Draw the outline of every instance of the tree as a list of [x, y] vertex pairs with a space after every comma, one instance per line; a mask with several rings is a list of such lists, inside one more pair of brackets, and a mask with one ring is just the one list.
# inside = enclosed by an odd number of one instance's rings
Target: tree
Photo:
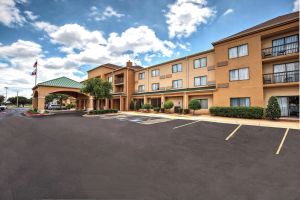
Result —
[[98, 78], [93, 78], [88, 80], [83, 83], [83, 87], [81, 88], [81, 92], [88, 94], [89, 94], [95, 98], [96, 99], [112, 98], [111, 89], [112, 91], [112, 84], [106, 80], [105, 80]]
[[172, 101], [171, 100], [167, 100], [164, 104], [164, 108], [167, 110], [171, 110], [169, 109], [173, 108], [174, 105]]
[[[22, 105], [24, 107], [25, 104], [28, 104], [29, 100], [25, 97], [21, 96], [15, 97], [17, 96], [8, 98], [8, 101], [12, 103], [14, 105], [16, 105], [18, 101], [18, 105], [18, 106]], [[18, 97], [18, 100], [17, 99]]]
[[190, 101], [188, 106], [189, 108], [189, 109], [193, 110], [193, 116], [195, 112], [195, 111], [201, 109], [201, 104], [199, 100], [195, 99], [194, 99]]
[[0, 95], [0, 103], [1, 105], [4, 101], [5, 97], [2, 95]]
[[275, 96], [271, 96], [268, 101], [268, 104], [266, 110], [266, 118], [273, 120], [280, 118], [281, 114], [281, 112], [279, 104], [276, 97]]

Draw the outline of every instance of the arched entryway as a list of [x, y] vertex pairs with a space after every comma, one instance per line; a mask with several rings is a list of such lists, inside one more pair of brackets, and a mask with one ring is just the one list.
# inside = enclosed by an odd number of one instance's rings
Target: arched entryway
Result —
[[80, 93], [81, 83], [78, 82], [73, 80], [66, 77], [62, 77], [55, 79], [51, 80], [37, 84], [33, 89], [33, 108], [36, 109], [41, 112], [44, 111], [45, 107], [45, 98], [48, 94], [52, 94], [56, 93], [65, 94], [73, 97], [76, 98], [76, 109], [79, 110], [92, 110], [94, 107], [94, 102], [92, 97], [86, 94]]

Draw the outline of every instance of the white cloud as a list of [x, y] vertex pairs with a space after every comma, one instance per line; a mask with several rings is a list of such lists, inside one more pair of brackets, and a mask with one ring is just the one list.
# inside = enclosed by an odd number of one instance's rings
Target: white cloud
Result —
[[93, 19], [97, 21], [102, 21], [107, 19], [108, 18], [113, 17], [120, 18], [126, 15], [119, 13], [115, 10], [112, 7], [108, 6], [103, 10], [105, 11], [100, 11], [96, 6], [92, 6], [90, 9], [90, 11], [89, 15], [90, 19]]
[[33, 12], [29, 11], [24, 11], [24, 12], [26, 16], [29, 20], [34, 21], [38, 18], [38, 16], [33, 14]]
[[234, 10], [230, 8], [231, 9], [227, 9], [223, 14], [223, 16], [225, 16], [234, 12]]
[[179, 38], [183, 37], [187, 37], [197, 30], [197, 27], [202, 24], [206, 24], [211, 17], [215, 16], [216, 11], [212, 8], [207, 6], [206, 0], [177, 0], [175, 3], [168, 6], [169, 8], [168, 12], [165, 15], [167, 19], [166, 23], [168, 24], [169, 35], [172, 39], [175, 36]]
[[42, 52], [41, 47], [39, 44], [29, 41], [19, 40], [18, 41], [11, 44], [12, 45], [3, 46], [5, 45], [0, 46], [0, 58], [4, 58], [7, 59], [20, 57], [21, 58], [34, 58], [36, 57]]
[[35, 28], [39, 30], [43, 30], [47, 32], [48, 33], [54, 32], [54, 31], [58, 29], [58, 27], [47, 22], [42, 21], [39, 21], [35, 22], [32, 24]]
[[23, 25], [23, 23], [27, 20], [20, 14], [20, 10], [16, 7], [17, 4], [21, 4], [26, 3], [26, 0], [0, 0], [0, 23], [1, 23], [6, 26], [11, 27], [13, 27], [17, 25]]
[[300, 0], [295, 0], [294, 3], [293, 13], [294, 12], [299, 11]]

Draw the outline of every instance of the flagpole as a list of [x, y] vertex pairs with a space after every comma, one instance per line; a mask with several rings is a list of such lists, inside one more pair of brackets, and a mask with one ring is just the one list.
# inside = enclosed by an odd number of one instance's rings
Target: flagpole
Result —
[[[35, 87], [37, 84], [37, 70], [38, 66], [36, 64], [36, 68], [35, 81]], [[36, 62], [37, 64], [37, 59]]]

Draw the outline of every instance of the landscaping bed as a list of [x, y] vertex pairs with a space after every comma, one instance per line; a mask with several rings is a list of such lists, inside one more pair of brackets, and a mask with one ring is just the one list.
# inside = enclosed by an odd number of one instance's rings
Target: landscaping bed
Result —
[[119, 111], [116, 109], [108, 109], [104, 110], [92, 110], [88, 112], [88, 115], [96, 115], [107, 114], [112, 113], [116, 113]]
[[53, 113], [46, 112], [42, 113], [40, 113], [35, 109], [33, 110], [29, 110], [24, 113], [23, 114], [28, 117], [42, 116], [46, 116], [53, 115]]

